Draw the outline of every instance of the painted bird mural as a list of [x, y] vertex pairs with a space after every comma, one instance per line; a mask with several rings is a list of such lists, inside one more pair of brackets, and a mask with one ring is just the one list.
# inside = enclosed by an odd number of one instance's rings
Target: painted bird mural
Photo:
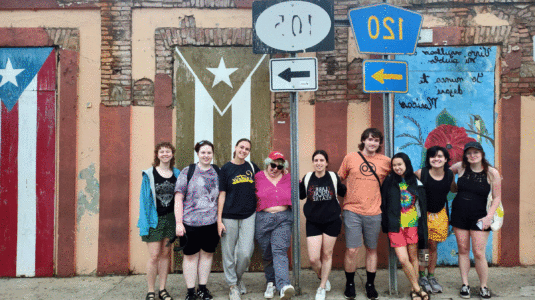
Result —
[[[481, 144], [483, 137], [488, 136], [488, 131], [486, 128], [485, 123], [483, 120], [480, 115], [474, 115], [472, 114], [470, 118], [477, 136], [476, 138], [479, 143]], [[487, 142], [489, 142], [488, 139]]]

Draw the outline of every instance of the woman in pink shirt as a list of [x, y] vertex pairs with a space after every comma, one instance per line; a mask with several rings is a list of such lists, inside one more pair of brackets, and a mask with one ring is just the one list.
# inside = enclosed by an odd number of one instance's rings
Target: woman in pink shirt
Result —
[[264, 268], [267, 285], [264, 297], [269, 299], [274, 297], [275, 289], [280, 290], [280, 299], [290, 299], [295, 293], [294, 287], [290, 284], [289, 273], [289, 263], [287, 252], [290, 246], [293, 220], [293, 215], [291, 209], [291, 175], [284, 170], [289, 166], [283, 154], [277, 151], [272, 151], [264, 162], [266, 170], [256, 173], [255, 180], [257, 200], [255, 236], [261, 248]]

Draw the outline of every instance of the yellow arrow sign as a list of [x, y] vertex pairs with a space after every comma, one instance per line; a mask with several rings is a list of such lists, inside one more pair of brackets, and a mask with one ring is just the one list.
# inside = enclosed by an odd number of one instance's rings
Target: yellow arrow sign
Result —
[[386, 74], [384, 73], [384, 69], [381, 69], [371, 76], [373, 77], [372, 78], [378, 81], [382, 84], [384, 84], [384, 80], [390, 79], [395, 80], [401, 80], [403, 79], [403, 75], [399, 74]]

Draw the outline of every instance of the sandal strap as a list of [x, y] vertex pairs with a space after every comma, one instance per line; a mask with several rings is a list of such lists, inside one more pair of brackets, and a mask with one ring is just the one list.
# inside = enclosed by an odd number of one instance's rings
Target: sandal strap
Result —
[[148, 300], [152, 300], [156, 299], [155, 294], [154, 292], [148, 292], [145, 299]]
[[159, 291], [159, 298], [162, 300], [173, 300], [173, 299], [170, 295], [166, 290], [167, 289], [162, 289], [164, 290]]

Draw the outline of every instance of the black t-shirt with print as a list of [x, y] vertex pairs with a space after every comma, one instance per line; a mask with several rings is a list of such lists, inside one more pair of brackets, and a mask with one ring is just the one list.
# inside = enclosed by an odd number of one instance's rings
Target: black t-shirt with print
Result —
[[162, 216], [174, 212], [174, 194], [175, 186], [177, 179], [174, 174], [169, 178], [165, 178], [161, 176], [155, 168], [153, 168], [153, 173], [155, 186], [156, 202], [157, 208], [156, 206], [158, 216]]
[[231, 162], [226, 163], [221, 169], [219, 176], [220, 182], [219, 187], [220, 191], [226, 192], [226, 196], [222, 214], [222, 217], [228, 219], [245, 219], [252, 215], [256, 210], [257, 201], [255, 192], [254, 175], [261, 170], [253, 162], [254, 171], [251, 167], [251, 164], [247, 161], [239, 166]]
[[[308, 188], [305, 190], [304, 178], [305, 180], [306, 175], [300, 183], [300, 199], [307, 199], [303, 209], [304, 214], [308, 222], [318, 223], [322, 224], [331, 222], [340, 217], [341, 212], [341, 208], [335, 192], [334, 184], [330, 175], [326, 172], [324, 176], [318, 179], [313, 171], [308, 184]], [[341, 181], [338, 175], [335, 173], [337, 180], [337, 192], [338, 196], [345, 196], [347, 189], [345, 185]]]

